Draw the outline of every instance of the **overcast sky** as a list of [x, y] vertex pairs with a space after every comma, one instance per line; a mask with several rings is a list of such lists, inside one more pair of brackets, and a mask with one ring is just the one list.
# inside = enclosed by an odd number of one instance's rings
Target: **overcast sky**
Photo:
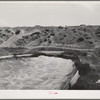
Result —
[[67, 2], [61, 2], [63, 3], [57, 2], [42, 2], [24, 2], [26, 1], [20, 2], [9, 2], [9, 4], [6, 0], [6, 2], [0, 2], [0, 26], [32, 26], [36, 25], [49, 26], [58, 26], [62, 25], [63, 26], [68, 25], [66, 26], [73, 25], [78, 25], [82, 24], [91, 25], [100, 25], [100, 2]]

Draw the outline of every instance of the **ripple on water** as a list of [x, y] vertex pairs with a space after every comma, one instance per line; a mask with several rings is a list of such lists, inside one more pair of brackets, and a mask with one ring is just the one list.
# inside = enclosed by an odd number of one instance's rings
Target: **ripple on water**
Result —
[[[61, 58], [52, 57], [42, 56], [38, 56], [40, 57], [28, 58], [23, 58], [16, 60], [10, 60], [2, 61], [0, 64], [0, 69], [3, 69], [1, 70], [0, 71], [0, 79], [4, 80], [3, 81], [2, 84], [0, 81], [0, 89], [30, 89], [60, 89], [61, 84], [66, 81], [70, 82], [69, 77], [70, 76], [66, 77], [68, 74], [73, 73], [74, 70], [76, 70], [76, 67], [73, 67], [74, 62], [70, 61], [72, 60], [68, 60]], [[71, 75], [70, 77], [72, 77]], [[4, 81], [5, 80], [7, 81]]]

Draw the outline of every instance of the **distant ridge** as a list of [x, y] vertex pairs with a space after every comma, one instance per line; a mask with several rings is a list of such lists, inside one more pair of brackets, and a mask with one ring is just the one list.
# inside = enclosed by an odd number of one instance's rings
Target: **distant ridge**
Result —
[[80, 48], [89, 49], [97, 47], [99, 44], [100, 46], [100, 26], [96, 25], [92, 26], [93, 25], [85, 25], [83, 24], [79, 26], [64, 26], [66, 27], [60, 26], [41, 26], [37, 25], [33, 27], [26, 27], [28, 26], [20, 27], [0, 27], [0, 47], [19, 47], [36, 46], [53, 46], [60, 45], [67, 46], [75, 48]]

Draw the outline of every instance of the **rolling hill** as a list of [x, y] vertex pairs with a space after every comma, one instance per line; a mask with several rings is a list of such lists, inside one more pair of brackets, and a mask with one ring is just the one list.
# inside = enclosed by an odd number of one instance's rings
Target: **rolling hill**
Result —
[[0, 47], [19, 47], [36, 46], [59, 46], [61, 45], [69, 47], [79, 48], [83, 49], [81, 48], [89, 49], [97, 47], [99, 44], [100, 46], [100, 26], [93, 26], [87, 25], [89, 26], [83, 25], [79, 25], [81, 26], [67, 26], [63, 27], [61, 26], [57, 27], [53, 26], [44, 27], [42, 26], [26, 27], [1, 27], [0, 30]]

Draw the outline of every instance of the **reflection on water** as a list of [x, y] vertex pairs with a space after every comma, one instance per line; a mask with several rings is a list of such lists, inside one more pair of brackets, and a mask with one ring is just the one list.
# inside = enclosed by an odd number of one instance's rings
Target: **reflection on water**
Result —
[[60, 89], [62, 84], [66, 81], [68, 86], [68, 84], [69, 82], [71, 77], [72, 77], [76, 68], [75, 68], [74, 64], [75, 63], [70, 60], [68, 60], [60, 58], [51, 57], [43, 56], [38, 56], [40, 57], [28, 58], [21, 58], [16, 60], [14, 59], [0, 61], [0, 89]]

